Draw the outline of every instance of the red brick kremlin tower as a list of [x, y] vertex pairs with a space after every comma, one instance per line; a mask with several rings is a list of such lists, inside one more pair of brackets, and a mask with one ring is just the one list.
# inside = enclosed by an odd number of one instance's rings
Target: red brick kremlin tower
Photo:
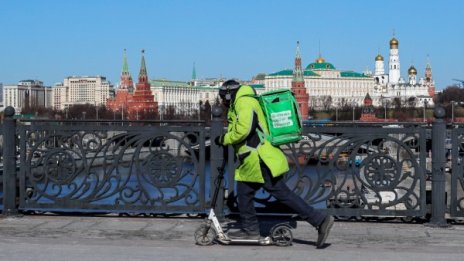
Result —
[[127, 110], [128, 106], [128, 102], [132, 100], [132, 95], [134, 87], [132, 78], [128, 68], [128, 64], [127, 60], [126, 49], [124, 49], [124, 53], [123, 64], [122, 72], [120, 78], [120, 82], [118, 90], [116, 91], [115, 98], [107, 100], [107, 107], [113, 111]]
[[309, 110], [308, 106], [309, 96], [306, 91], [304, 77], [304, 73], [302, 69], [301, 62], [301, 57], [300, 52], [299, 41], [297, 41], [297, 47], [295, 61], [295, 67], [293, 73], [293, 77], [291, 90], [295, 95], [295, 97], [299, 105], [299, 109], [301, 116], [303, 120], [307, 119], [309, 114]]
[[428, 88], [428, 92], [429, 96], [434, 97], [435, 93], [435, 87], [434, 82], [432, 76], [432, 71], [429, 60], [426, 65], [425, 74], [425, 84]]
[[138, 82], [134, 93], [131, 101], [128, 101], [128, 107], [129, 115], [130, 119], [137, 119], [138, 112], [145, 112], [143, 113], [153, 114], [157, 112], [158, 106], [157, 102], [154, 100], [154, 96], [150, 89], [150, 84], [148, 78], [144, 56], [144, 50], [142, 50], [141, 66], [138, 78]]
[[134, 86], [132, 77], [129, 71], [128, 66], [126, 50], [125, 48], [124, 51], [123, 66], [121, 76], [120, 89], [125, 90], [132, 94], [134, 89]]
[[377, 122], [384, 121], [384, 120], [376, 118], [375, 113], [375, 111], [372, 103], [372, 99], [369, 94], [370, 93], [367, 93], [364, 99], [364, 105], [362, 111], [361, 118], [360, 116], [360, 121], [367, 122]]

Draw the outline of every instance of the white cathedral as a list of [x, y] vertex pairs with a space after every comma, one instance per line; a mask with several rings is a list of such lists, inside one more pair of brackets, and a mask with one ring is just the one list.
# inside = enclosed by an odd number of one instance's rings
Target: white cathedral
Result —
[[399, 42], [394, 36], [390, 41], [390, 51], [388, 69], [388, 74], [385, 73], [384, 59], [382, 55], [378, 54], [375, 59], [375, 70], [373, 75], [374, 79], [374, 91], [372, 95], [377, 101], [376, 105], [382, 104], [386, 101], [391, 101], [395, 98], [400, 98], [402, 103], [406, 106], [415, 107], [421, 107], [431, 105], [433, 105], [433, 98], [435, 91], [435, 86], [432, 77], [432, 70], [429, 62], [426, 63], [425, 74], [423, 78], [417, 79], [417, 70], [412, 64], [408, 70], [408, 76], [407, 80], [401, 77], [400, 71]]

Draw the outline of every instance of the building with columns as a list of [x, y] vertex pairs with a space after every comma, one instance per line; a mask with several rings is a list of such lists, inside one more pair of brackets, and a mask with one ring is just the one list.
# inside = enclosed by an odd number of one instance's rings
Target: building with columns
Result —
[[62, 110], [73, 105], [82, 104], [90, 104], [98, 106], [106, 104], [106, 101], [110, 96], [113, 91], [113, 87], [111, 83], [105, 79], [107, 77], [99, 76], [71, 76], [64, 79], [63, 83], [58, 83], [53, 86], [53, 107], [56, 109]]
[[[361, 105], [364, 99], [365, 95], [373, 89], [373, 78], [369, 75], [352, 71], [338, 70], [332, 63], [328, 62], [320, 55], [313, 63], [308, 64], [304, 70], [301, 67], [303, 82], [300, 83], [306, 88], [309, 107], [315, 109], [328, 109], [332, 107], [352, 106], [354, 104]], [[295, 81], [295, 75], [298, 75], [297, 68], [295, 64], [295, 70], [286, 69], [266, 75], [264, 81], [265, 92], [282, 88], [291, 88]], [[301, 57], [299, 57], [299, 44], [298, 46], [297, 56], [294, 63], [297, 64], [297, 59], [301, 65]]]
[[[332, 63], [328, 62], [320, 55], [314, 62], [309, 64], [302, 72], [304, 87], [308, 96], [308, 103], [310, 108], [317, 109], [330, 109], [334, 107], [353, 106], [362, 106], [367, 93], [372, 101], [372, 106], [391, 106], [394, 100], [400, 101], [403, 106], [417, 107], [428, 106], [433, 106], [433, 97], [435, 89], [431, 71], [430, 63], [426, 63], [425, 78], [417, 79], [417, 70], [412, 64], [408, 71], [408, 79], [406, 82], [401, 76], [401, 70], [399, 54], [399, 42], [394, 36], [390, 42], [390, 51], [388, 69], [386, 74], [383, 55], [379, 54], [375, 57], [375, 67], [374, 74], [368, 71], [362, 73], [349, 70], [338, 70]], [[301, 58], [299, 52], [299, 42], [298, 44], [294, 70], [286, 69], [273, 73], [269, 74], [264, 77], [264, 90], [269, 91], [281, 88], [287, 88], [297, 90], [293, 87], [296, 78], [301, 77], [297, 63], [298, 60], [301, 65]], [[301, 86], [299, 91], [300, 101], [300, 107], [302, 103]]]
[[52, 92], [51, 88], [44, 86], [43, 82], [38, 80], [24, 80], [12, 85], [4, 85], [2, 94], [4, 107], [11, 106], [15, 109], [16, 114], [20, 114], [23, 108], [32, 108], [43, 107], [47, 108], [51, 107], [52, 103]]

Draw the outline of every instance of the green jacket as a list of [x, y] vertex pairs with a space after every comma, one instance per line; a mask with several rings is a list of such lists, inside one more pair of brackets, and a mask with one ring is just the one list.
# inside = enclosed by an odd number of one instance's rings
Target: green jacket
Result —
[[240, 163], [235, 172], [235, 179], [238, 181], [264, 183], [259, 162], [260, 158], [270, 170], [273, 177], [281, 176], [289, 170], [289, 166], [285, 155], [280, 148], [273, 146], [267, 139], [261, 139], [256, 131], [259, 127], [265, 134], [269, 133], [264, 114], [258, 101], [255, 97], [255, 93], [251, 86], [243, 85], [238, 90], [235, 98], [232, 102], [228, 111], [228, 131], [224, 136], [222, 141], [223, 145], [233, 145], [237, 157]]

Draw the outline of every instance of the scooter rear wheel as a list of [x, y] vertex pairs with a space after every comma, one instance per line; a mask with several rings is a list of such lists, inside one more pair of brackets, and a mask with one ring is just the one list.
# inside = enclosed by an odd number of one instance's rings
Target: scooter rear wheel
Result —
[[289, 227], [285, 225], [275, 225], [271, 230], [271, 237], [274, 244], [278, 246], [289, 246], [291, 245], [293, 240], [293, 236], [290, 227]]
[[210, 225], [203, 224], [198, 228], [196, 229], [194, 235], [196, 244], [198, 245], [205, 246], [213, 244], [214, 241], [216, 237], [216, 233], [214, 229], [212, 229]]

